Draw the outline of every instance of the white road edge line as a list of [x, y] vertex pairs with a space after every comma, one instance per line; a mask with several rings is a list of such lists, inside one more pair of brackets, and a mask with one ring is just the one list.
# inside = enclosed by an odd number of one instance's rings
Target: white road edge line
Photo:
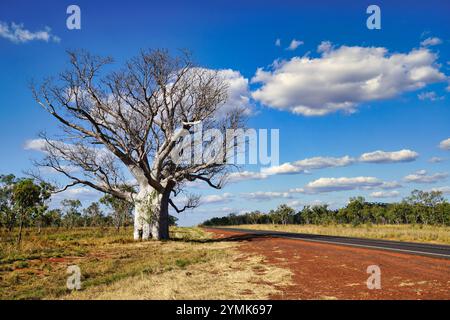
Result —
[[281, 238], [286, 238], [296, 240], [301, 240], [305, 241], [318, 242], [330, 244], [336, 244], [348, 246], [352, 247], [353, 246], [367, 248], [371, 248], [378, 249], [386, 251], [397, 251], [402, 252], [413, 253], [422, 255], [435, 256], [439, 256], [447, 258], [450, 258], [450, 255], [444, 254], [435, 253], [431, 253], [423, 251], [418, 251], [402, 249], [374, 246], [366, 245], [354, 244], [338, 242], [335, 242], [323, 240], [305, 239], [286, 236], [275, 236]]
[[[400, 252], [411, 253], [420, 255], [425, 256], [432, 256], [430, 257], [437, 256], [442, 257], [450, 259], [450, 255], [444, 254], [425, 252], [427, 251], [419, 251], [403, 249], [376, 246], [366, 245], [355, 244], [322, 240], [311, 239], [294, 237], [292, 236], [276, 234], [272, 234], [256, 233], [257, 234], [275, 237], [288, 239], [304, 241], [317, 242], [331, 244], [342, 245], [352, 247], [372, 248], [387, 251], [395, 251]], [[243, 231], [237, 231], [230, 228], [230, 231], [233, 231], [243, 233], [251, 234], [251, 232]], [[225, 229], [218, 228], [218, 230], [223, 230]], [[251, 231], [253, 230], [248, 230]]]

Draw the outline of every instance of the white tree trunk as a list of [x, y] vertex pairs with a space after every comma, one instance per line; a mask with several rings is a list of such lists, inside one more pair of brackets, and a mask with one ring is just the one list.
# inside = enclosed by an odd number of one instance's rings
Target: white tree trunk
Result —
[[169, 238], [168, 217], [168, 196], [170, 193], [166, 192], [163, 194], [157, 193], [151, 186], [141, 186], [135, 202], [134, 231], [134, 240], [147, 240], [152, 239], [160, 240]]
[[149, 186], [141, 186], [135, 202], [134, 229], [134, 240], [147, 240], [154, 237], [156, 231], [154, 225], [157, 218], [160, 205], [160, 200], [161, 196], [157, 194], [155, 190]]

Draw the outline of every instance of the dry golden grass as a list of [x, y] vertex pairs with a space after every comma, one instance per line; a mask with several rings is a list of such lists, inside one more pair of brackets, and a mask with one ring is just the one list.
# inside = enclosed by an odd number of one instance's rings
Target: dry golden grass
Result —
[[[236, 249], [238, 242], [210, 241], [211, 235], [198, 228], [171, 228], [171, 241], [158, 241], [136, 242], [131, 239], [131, 229], [125, 230], [80, 228], [72, 230], [45, 229], [40, 235], [33, 230], [27, 230], [24, 241], [20, 247], [15, 244], [12, 234], [0, 233], [0, 299], [126, 299], [130, 298], [143, 299], [165, 299], [182, 298], [189, 299], [264, 298], [277, 291], [276, 285], [288, 284], [290, 272], [281, 268], [262, 266], [260, 256], [242, 256]], [[74, 264], [80, 266], [82, 277], [82, 291], [71, 293], [66, 287], [67, 267]]]
[[[226, 250], [226, 254], [217, 255], [212, 259], [206, 262], [190, 265], [182, 270], [173, 270], [159, 274], [143, 274], [116, 282], [112, 284], [93, 287], [83, 291], [77, 291], [62, 298], [65, 299], [112, 299], [116, 300], [129, 299], [192, 299], [196, 300], [209, 299], [267, 299], [269, 295], [278, 293], [277, 287], [289, 285], [292, 273], [288, 270], [264, 264], [263, 258], [259, 256], [252, 256], [240, 254], [235, 248], [237, 243], [220, 243], [216, 242], [197, 249], [214, 250]], [[193, 250], [184, 244], [178, 249], [183, 250]]]
[[241, 228], [259, 230], [271, 230], [312, 234], [316, 234], [342, 236], [379, 239], [405, 241], [419, 242], [423, 243], [450, 244], [450, 227], [422, 225], [361, 225], [357, 226], [347, 225], [279, 225], [265, 224], [263, 225], [248, 225], [228, 226], [232, 228]]

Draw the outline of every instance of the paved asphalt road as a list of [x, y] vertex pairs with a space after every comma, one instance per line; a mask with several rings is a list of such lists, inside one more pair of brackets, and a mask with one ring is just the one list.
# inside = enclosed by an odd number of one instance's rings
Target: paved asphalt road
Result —
[[427, 244], [407, 242], [372, 239], [368, 239], [348, 237], [333, 236], [310, 234], [285, 232], [264, 230], [236, 229], [238, 228], [227, 228], [207, 227], [207, 229], [212, 229], [244, 233], [249, 235], [286, 238], [325, 243], [358, 247], [386, 250], [419, 255], [450, 259], [450, 246], [448, 245]]

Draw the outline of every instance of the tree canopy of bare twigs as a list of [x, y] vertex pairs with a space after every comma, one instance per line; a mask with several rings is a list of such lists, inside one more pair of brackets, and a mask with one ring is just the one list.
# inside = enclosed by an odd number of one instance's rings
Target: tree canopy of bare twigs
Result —
[[[95, 56], [84, 51], [68, 52], [70, 60], [69, 68], [53, 78], [46, 79], [39, 85], [32, 85], [32, 92], [37, 102], [61, 124], [61, 134], [56, 137], [41, 136], [44, 146], [45, 158], [37, 164], [41, 167], [48, 167], [66, 177], [67, 184], [61, 187], [60, 191], [78, 185], [85, 185], [104, 193], [135, 203], [135, 238], [168, 238], [168, 205], [172, 206], [179, 212], [198, 205], [198, 197], [189, 197], [184, 208], [177, 208], [171, 198], [182, 191], [187, 181], [202, 181], [215, 188], [221, 188], [229, 166], [226, 153], [217, 153], [214, 158], [206, 161], [174, 161], [174, 155], [179, 156], [184, 149], [177, 149], [182, 140], [181, 131], [193, 133], [195, 123], [201, 123], [203, 130], [214, 129], [224, 130], [240, 128], [243, 124], [245, 111], [239, 106], [228, 110], [224, 116], [219, 114], [227, 99], [227, 84], [216, 71], [196, 66], [187, 52], [173, 57], [165, 50], [140, 51], [138, 56], [130, 60], [119, 70], [111, 71], [114, 64], [112, 58]], [[208, 142], [202, 142], [202, 148], [207, 147]], [[189, 152], [193, 154], [198, 151], [194, 148]]]

